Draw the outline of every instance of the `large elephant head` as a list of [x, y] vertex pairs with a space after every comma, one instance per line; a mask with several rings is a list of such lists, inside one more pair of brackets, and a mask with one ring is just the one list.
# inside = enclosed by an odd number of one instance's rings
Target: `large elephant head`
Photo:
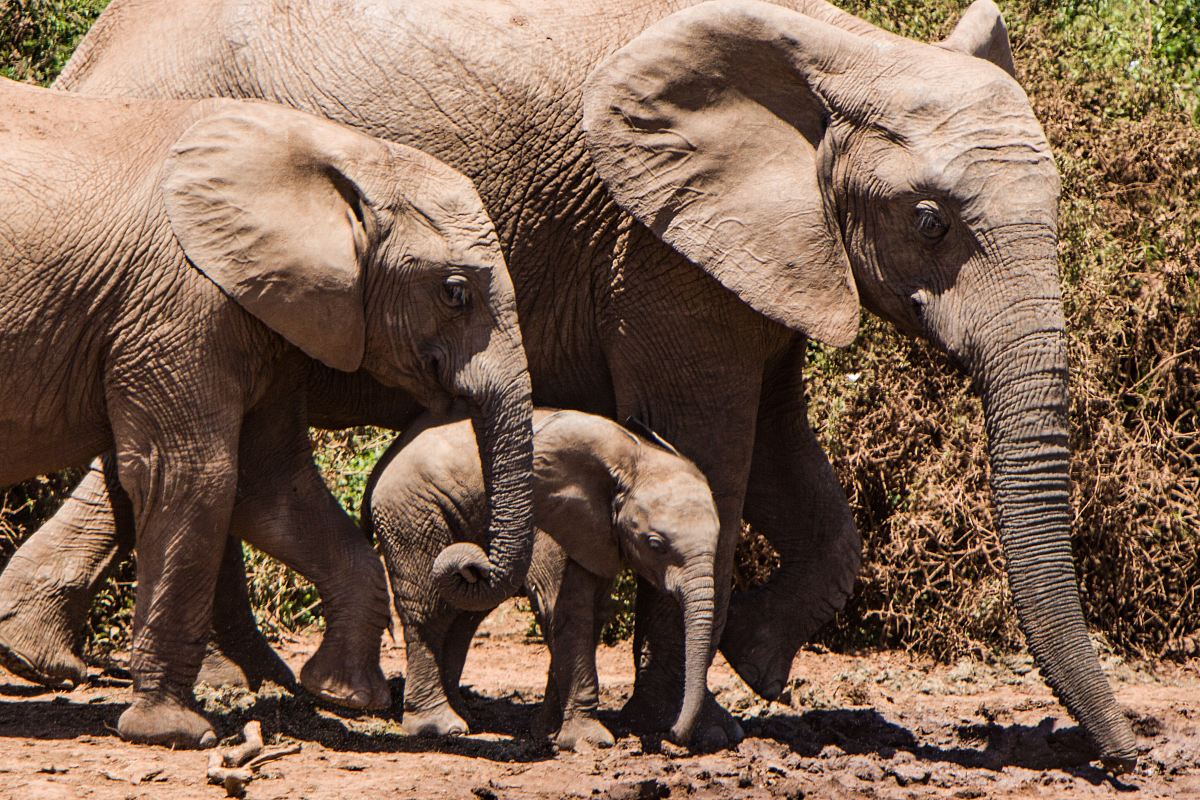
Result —
[[491, 554], [469, 545], [444, 554], [441, 583], [448, 600], [470, 607], [493, 606], [522, 585], [532, 550], [531, 492], [532, 470], [531, 389], [511, 281], [491, 222], [471, 182], [439, 161], [409, 147], [384, 142], [299, 112], [265, 104], [241, 104], [214, 112], [194, 123], [173, 146], [163, 183], [169, 222], [188, 260], [240, 306], [305, 353], [338, 370], [365, 370], [381, 383], [407, 390], [426, 406], [443, 411], [458, 399], [472, 411], [488, 490]]
[[1087, 636], [1070, 549], [1066, 347], [1056, 254], [1056, 215], [1060, 184], [1048, 143], [1014, 74], [1007, 33], [992, 0], [976, 0], [950, 38], [935, 46], [895, 37], [817, 0], [793, 2], [802, 12], [754, 0], [717, 0], [681, 11], [651, 27], [596, 68], [585, 86], [584, 127], [597, 170], [621, 206], [761, 313], [793, 329], [838, 346], [854, 339], [860, 305], [938, 345], [971, 375], [983, 399], [1001, 536], [1020, 622], [1042, 674], [1112, 763], [1127, 766], [1135, 756], [1132, 730], [1118, 707]]

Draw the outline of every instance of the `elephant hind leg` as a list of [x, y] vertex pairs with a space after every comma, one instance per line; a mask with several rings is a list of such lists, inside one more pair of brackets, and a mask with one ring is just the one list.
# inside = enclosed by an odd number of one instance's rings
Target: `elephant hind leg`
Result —
[[269, 644], [259, 629], [250, 603], [240, 539], [230, 535], [226, 542], [214, 600], [213, 634], [196, 682], [214, 686], [241, 686], [256, 692], [265, 680], [290, 689], [295, 689], [295, 678], [293, 672]]
[[112, 456], [94, 460], [85, 476], [57, 512], [19, 547], [0, 575], [0, 664], [24, 679], [56, 688], [82, 683], [87, 671], [75, 648], [85, 626], [92, 599], [113, 567], [131, 552], [134, 538], [132, 508], [118, 483]]
[[[473, 632], [474, 626], [469, 621], [481, 619], [480, 615], [461, 613], [440, 602], [437, 608], [428, 618], [417, 619], [410, 616], [403, 621], [406, 647], [406, 674], [402, 726], [409, 735], [426, 736], [466, 735], [471, 726], [451, 700], [451, 695], [457, 695], [457, 678], [461, 672], [467, 649], [461, 646], [462, 622]], [[448, 651], [454, 651], [454, 657], [449, 657]], [[452, 673], [455, 677], [453, 681], [448, 680]], [[469, 647], [470, 635], [465, 638]], [[455, 691], [449, 691], [452, 683]]]
[[569, 558], [564, 550], [548, 536], [539, 532], [535, 545], [535, 558], [528, 575], [529, 594], [551, 654], [551, 662], [540, 725], [561, 750], [581, 750], [593, 747], [611, 747], [615, 742], [613, 735], [598, 719], [599, 691], [595, 659], [598, 629], [596, 620], [597, 598], [610, 583], [590, 573]]

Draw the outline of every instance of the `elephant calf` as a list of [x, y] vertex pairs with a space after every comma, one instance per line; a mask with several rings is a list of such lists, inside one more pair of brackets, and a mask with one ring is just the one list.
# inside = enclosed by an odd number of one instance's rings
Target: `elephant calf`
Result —
[[[683, 704], [671, 733], [681, 743], [690, 737], [705, 696], [711, 646], [714, 593], [713, 570], [720, 524], [709, 486], [699, 469], [660, 440], [649, 442], [608, 419], [575, 411], [534, 411], [534, 515], [536, 539], [526, 585], [552, 655], [544, 710], [558, 747], [573, 749], [580, 743], [609, 746], [614, 738], [596, 719], [598, 692], [594, 654], [612, 584], [623, 564], [631, 565], [643, 579], [674, 596], [683, 612], [686, 635]], [[468, 726], [458, 684], [473, 632], [488, 611], [459, 611], [442, 600], [429, 571], [437, 553], [452, 542], [484, 542], [485, 511], [481, 470], [470, 426], [465, 421], [439, 425], [427, 419], [396, 442], [376, 467], [366, 496], [366, 517], [381, 545], [390, 576], [396, 609], [402, 618], [408, 658], [403, 727], [411, 734], [467, 733]]]
[[[225, 100], [186, 102], [98, 99], [0, 81], [0, 420], [0, 487], [114, 451], [115, 479], [128, 498], [139, 552], [131, 667], [135, 694], [117, 729], [127, 740], [199, 747], [216, 740], [210, 724], [193, 709], [192, 686], [209, 634], [218, 566], [234, 517], [239, 471], [255, 475], [256, 499], [265, 506], [249, 540], [315, 581], [326, 603], [328, 634], [300, 676], [304, 686], [327, 699], [357, 708], [386, 706], [390, 697], [377, 657], [387, 619], [386, 578], [376, 555], [356, 531], [318, 529], [288, 509], [308, 508], [312, 518], [337, 521], [337, 506], [312, 462], [301, 385], [311, 357], [339, 370], [363, 370], [383, 384], [409, 390], [423, 405], [447, 408], [456, 397], [471, 407], [487, 470], [493, 546], [506, 560], [471, 554], [501, 589], [522, 581], [532, 542], [530, 519], [532, 444], [530, 387], [510, 281], [492, 225], [470, 181], [429, 156], [281, 106]], [[11, 636], [0, 642], [0, 661], [20, 673], [25, 662], [19, 650], [35, 636]]]

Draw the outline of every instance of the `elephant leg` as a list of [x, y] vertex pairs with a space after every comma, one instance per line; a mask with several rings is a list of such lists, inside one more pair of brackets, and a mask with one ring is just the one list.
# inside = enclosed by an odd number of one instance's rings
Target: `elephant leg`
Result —
[[609, 747], [615, 743], [613, 736], [596, 717], [599, 696], [595, 662], [597, 594], [607, 582], [588, 572], [569, 558], [564, 550], [548, 536], [539, 534], [535, 547], [535, 556], [528, 575], [529, 595], [551, 655], [551, 661], [540, 725], [560, 749], [575, 750], [594, 746]]
[[[607, 345], [619, 420], [633, 415], [659, 433], [700, 468], [710, 484], [722, 523], [714, 573], [716, 594], [714, 641], [718, 641], [729, 599], [733, 562], [751, 460], [764, 363], [787, 344], [787, 332], [732, 298], [719, 284], [678, 255], [648, 241], [652, 234], [636, 225], [631, 233], [630, 252], [648, 251], [656, 257], [622, 272], [616, 314], [619, 320]], [[634, 641], [637, 675], [634, 694], [623, 713], [634, 729], [665, 731], [675, 719], [681, 705], [684, 664], [683, 616], [676, 601], [640, 580]], [[693, 735], [693, 744], [704, 749], [726, 746], [742, 738], [741, 726], [710, 697]]]
[[[461, 674], [462, 665], [461, 660], [455, 669], [446, 647], [456, 626], [462, 617], [475, 618], [480, 615], [467, 612], [460, 613], [445, 604], [439, 604], [431, 616], [404, 624], [407, 669], [405, 679], [403, 729], [410, 735], [435, 736], [468, 734], [470, 726], [451, 701], [449, 688], [452, 684], [457, 690], [457, 676]], [[454, 679], [450, 680], [450, 673], [456, 673]]]
[[226, 540], [214, 601], [213, 632], [197, 681], [212, 686], [241, 686], [256, 692], [264, 681], [270, 681], [286, 688], [295, 688], [295, 679], [291, 670], [270, 645], [260, 631], [250, 602], [245, 571], [241, 540], [234, 535]]
[[480, 624], [486, 617], [488, 612], [459, 612], [444, 637], [439, 661], [442, 668], [442, 681], [444, 692], [452, 707], [469, 726], [471, 722], [470, 716], [461, 692], [461, 677], [474, 635]]
[[[192, 689], [211, 629], [213, 597], [236, 492], [238, 425], [236, 397], [189, 397], [188, 388], [208, 383], [181, 369], [166, 376], [162, 386], [135, 380], [109, 391], [107, 400], [113, 427], [118, 475], [132, 506], [137, 548], [137, 585], [130, 667], [133, 677], [133, 702], [118, 720], [118, 732], [125, 740], [177, 747], [203, 747], [215, 744], [215, 734], [209, 722], [195, 710]], [[129, 392], [128, 385], [140, 386], [140, 392]]]
[[[51, 686], [80, 683], [86, 675], [86, 668], [76, 651], [92, 601], [112, 568], [130, 555], [135, 539], [132, 506], [117, 479], [114, 458], [108, 455], [91, 463], [89, 471], [52, 518], [46, 521], [14, 554], [0, 576], [0, 663], [25, 679]], [[218, 581], [214, 610], [214, 631], [197, 681], [215, 685], [237, 685], [256, 689], [266, 679], [290, 688], [295, 677], [263, 637], [254, 618], [247, 593], [240, 544], [235, 540], [228, 544]], [[234, 516], [252, 523], [257, 519], [254, 499], [239, 502]], [[253, 494], [253, 474], [241, 477]]]
[[588, 572], [575, 562], [567, 561], [559, 594], [545, 609], [545, 630], [551, 631], [551, 670], [561, 723], [553, 740], [560, 749], [577, 750], [587, 746], [610, 747], [615, 743], [613, 735], [597, 718], [599, 706], [599, 690], [595, 653], [598, 642], [597, 597], [611, 588], [611, 583]]
[[[327, 626], [321, 645], [301, 670], [301, 684], [320, 699], [354, 709], [387, 708], [391, 695], [379, 664], [381, 640], [389, 620], [386, 581], [383, 566], [364, 534], [346, 514], [329, 491], [314, 464], [303, 415], [288, 412], [286, 401], [280, 408], [269, 404], [249, 416], [243, 429], [241, 493], [232, 521], [234, 533], [312, 581], [321, 596]], [[237, 607], [247, 609], [243, 595], [235, 596]], [[253, 620], [245, 611], [243, 623]]]
[[130, 554], [134, 540], [132, 506], [118, 483], [114, 460], [109, 456], [94, 461], [85, 476], [57, 512], [17, 549], [0, 575], [0, 664], [27, 680], [54, 687], [78, 684], [86, 678], [86, 668], [75, 649], [86, 623], [91, 601], [114, 566]]
[[808, 421], [803, 374], [806, 340], [799, 336], [787, 354], [767, 375], [760, 404], [751, 476], [743, 513], [748, 522], [766, 537], [780, 555], [781, 568], [765, 585], [734, 595], [720, 649], [728, 661], [753, 690], [766, 699], [776, 699], [784, 688], [796, 651], [843, 607], [851, 592], [860, 567], [862, 542], [841, 486]]

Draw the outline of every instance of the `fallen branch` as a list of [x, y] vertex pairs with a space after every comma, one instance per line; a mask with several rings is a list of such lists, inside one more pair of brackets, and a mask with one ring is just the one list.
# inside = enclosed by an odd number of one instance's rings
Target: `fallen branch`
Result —
[[223, 786], [228, 797], [244, 797], [246, 785], [253, 780], [254, 774], [262, 765], [287, 755], [299, 753], [301, 749], [299, 745], [291, 745], [264, 751], [260, 722], [252, 721], [243, 728], [244, 743], [225, 753], [214, 752], [209, 758], [207, 776], [209, 783]]

